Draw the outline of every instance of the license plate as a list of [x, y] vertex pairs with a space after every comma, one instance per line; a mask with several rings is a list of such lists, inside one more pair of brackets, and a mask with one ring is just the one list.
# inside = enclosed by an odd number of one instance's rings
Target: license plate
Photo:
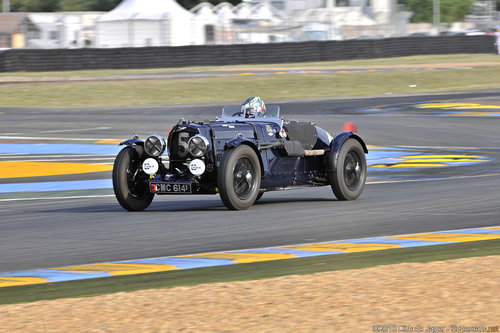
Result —
[[156, 193], [180, 193], [178, 194], [187, 193], [192, 193], [192, 189], [191, 184], [168, 183], [152, 183], [150, 184], [151, 190], [151, 192]]

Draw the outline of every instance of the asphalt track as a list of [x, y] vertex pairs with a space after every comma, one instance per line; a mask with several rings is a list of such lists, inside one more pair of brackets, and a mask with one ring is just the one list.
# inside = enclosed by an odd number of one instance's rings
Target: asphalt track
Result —
[[[414, 167], [392, 168], [389, 161], [382, 167], [368, 170], [372, 180], [358, 200], [351, 202], [337, 202], [328, 187], [268, 193], [250, 210], [238, 212], [227, 211], [217, 196], [158, 196], [147, 211], [138, 213], [124, 212], [106, 188], [81, 191], [68, 190], [49, 194], [59, 198], [41, 199], [49, 193], [4, 193], [0, 200], [0, 272], [14, 271], [112, 261], [295, 244], [498, 225], [500, 209], [500, 117], [500, 107], [500, 91], [490, 91], [426, 96], [390, 96], [369, 98], [295, 101], [280, 101], [283, 116], [303, 120], [313, 121], [333, 134], [339, 132], [346, 121], [355, 122], [362, 137], [371, 146], [405, 147], [410, 154], [418, 151], [407, 147], [417, 147], [427, 155], [484, 157], [484, 163], [458, 163], [443, 167]], [[181, 117], [196, 120], [212, 119], [219, 113], [220, 105], [192, 105], [188, 106], [167, 106], [79, 109], [44, 109], [0, 108], [0, 144], [32, 144], [37, 143], [66, 144], [61, 148], [71, 149], [71, 145], [104, 142], [128, 137], [134, 132], [143, 137], [153, 132], [164, 133]], [[109, 154], [18, 154], [11, 152], [0, 154], [1, 162], [22, 161], [32, 163], [63, 161], [109, 165], [113, 159]], [[83, 174], [59, 174], [27, 178], [0, 176], [0, 186], [19, 186], [23, 183], [81, 180], [97, 181], [109, 179], [109, 170]], [[419, 107], [423, 104], [451, 102], [467, 107], [461, 109], [435, 106]], [[32, 200], [18, 199], [24, 197], [37, 197]], [[70, 198], [84, 194], [87, 198]]]

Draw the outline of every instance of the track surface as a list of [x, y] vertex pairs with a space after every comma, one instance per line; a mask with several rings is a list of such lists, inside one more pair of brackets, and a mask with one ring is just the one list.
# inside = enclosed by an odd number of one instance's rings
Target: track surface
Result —
[[[139, 213], [124, 212], [111, 195], [80, 199], [0, 201], [0, 272], [131, 259], [304, 243], [498, 225], [500, 209], [500, 144], [499, 117], [438, 116], [412, 113], [410, 106], [421, 103], [451, 100], [498, 103], [500, 95], [499, 91], [478, 93], [297, 102], [282, 102], [282, 115], [299, 120], [311, 120], [334, 134], [340, 131], [344, 122], [353, 121], [357, 124], [360, 134], [369, 145], [447, 147], [475, 152], [492, 158], [490, 162], [470, 167], [431, 168], [414, 172], [430, 177], [454, 177], [448, 179], [406, 182], [375, 183], [367, 185], [361, 198], [352, 202], [337, 202], [328, 187], [266, 193], [258, 203], [248, 211], [230, 212], [222, 204], [218, 196], [158, 196], [147, 211]], [[18, 109], [0, 108], [2, 142], [34, 143], [26, 137], [44, 137], [49, 142], [77, 142], [68, 139], [87, 140], [128, 138], [134, 131], [143, 137], [153, 132], [164, 133], [182, 116], [187, 119], [202, 120], [216, 116], [220, 107], [198, 105], [136, 108], [76, 109]], [[364, 115], [364, 109], [385, 108], [401, 110], [397, 115]], [[77, 179], [109, 177], [109, 172], [86, 175]], [[27, 181], [16, 179], [0, 179], [3, 184]], [[73, 158], [84, 163], [90, 161], [91, 157], [84, 156]], [[42, 181], [62, 180], [57, 177], [40, 177]], [[64, 180], [72, 179], [72, 175], [64, 175]], [[109, 163], [109, 157], [103, 156], [103, 161]]]

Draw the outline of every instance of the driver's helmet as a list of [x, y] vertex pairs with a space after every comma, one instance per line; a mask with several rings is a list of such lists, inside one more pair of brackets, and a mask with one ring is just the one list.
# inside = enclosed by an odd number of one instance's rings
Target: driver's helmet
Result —
[[266, 107], [265, 104], [260, 97], [250, 97], [244, 101], [241, 106], [241, 110], [245, 117], [246, 118], [252, 118], [265, 116], [264, 115], [266, 111]]

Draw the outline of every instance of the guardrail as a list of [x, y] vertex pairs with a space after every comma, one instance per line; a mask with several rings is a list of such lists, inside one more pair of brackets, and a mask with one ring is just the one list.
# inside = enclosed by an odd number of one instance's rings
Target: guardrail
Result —
[[214, 45], [192, 46], [101, 49], [90, 48], [80, 49], [13, 49], [0, 51], [0, 72], [32, 71], [53, 71], [99, 69], [150, 68], [160, 68], [194, 66], [280, 63], [358, 59], [437, 54], [478, 53], [495, 53], [494, 36], [479, 36], [408, 37], [369, 40], [324, 41], [310, 42], [256, 44]]

